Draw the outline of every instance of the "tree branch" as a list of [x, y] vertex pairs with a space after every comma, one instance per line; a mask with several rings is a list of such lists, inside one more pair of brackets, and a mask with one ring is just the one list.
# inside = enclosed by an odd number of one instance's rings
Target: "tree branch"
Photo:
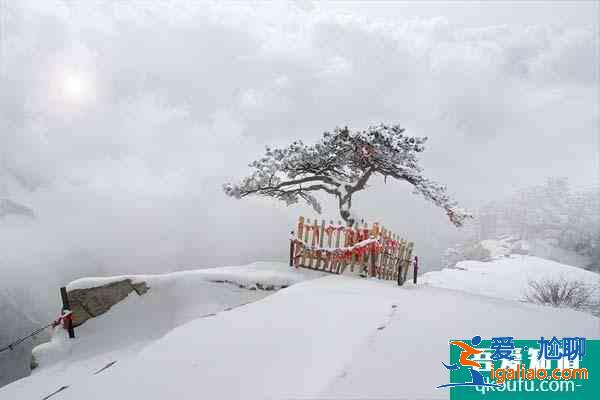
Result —
[[[331, 178], [324, 175], [317, 176], [311, 176], [293, 180], [282, 182], [276, 185], [271, 185], [272, 178], [269, 181], [269, 185], [264, 186], [248, 190], [243, 190], [240, 197], [245, 197], [252, 194], [264, 192], [278, 192], [296, 193], [300, 191], [306, 191], [323, 190], [332, 194], [337, 194], [340, 192], [336, 189], [341, 185]], [[286, 187], [297, 185], [310, 182], [322, 182], [333, 186], [333, 188], [322, 184], [314, 185], [303, 188], [302, 187], [286, 191]]]

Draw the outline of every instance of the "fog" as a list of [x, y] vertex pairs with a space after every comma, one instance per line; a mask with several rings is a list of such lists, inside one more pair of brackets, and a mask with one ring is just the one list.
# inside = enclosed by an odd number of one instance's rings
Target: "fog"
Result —
[[[430, 137], [421, 161], [428, 177], [447, 184], [451, 193], [464, 207], [473, 209], [552, 176], [566, 176], [574, 186], [589, 186], [599, 181], [598, 3], [431, 3], [318, 4], [310, 2], [277, 3], [123, 2], [25, 2], [1, 0], [0, 9], [0, 196], [33, 209], [36, 219], [10, 215], [0, 218], [0, 294], [20, 301], [35, 321], [52, 316], [58, 305], [57, 287], [81, 276], [179, 270], [287, 258], [288, 234], [299, 215], [315, 216], [305, 205], [289, 207], [264, 198], [234, 200], [223, 195], [220, 184], [248, 173], [247, 163], [260, 156], [265, 145], [284, 145], [298, 138], [310, 143], [338, 125], [360, 129], [379, 122], [398, 123], [410, 134]], [[356, 196], [354, 206], [370, 221], [378, 221], [415, 242], [425, 270], [440, 268], [441, 252], [461, 236], [441, 211], [413, 194], [407, 183], [375, 181], [370, 189]], [[325, 197], [323, 218], [338, 218], [335, 203]]]

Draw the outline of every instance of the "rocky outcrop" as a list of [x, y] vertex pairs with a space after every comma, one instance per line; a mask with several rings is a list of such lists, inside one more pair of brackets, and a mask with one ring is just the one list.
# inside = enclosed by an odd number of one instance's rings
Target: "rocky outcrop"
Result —
[[529, 243], [516, 237], [504, 236], [497, 239], [488, 239], [476, 242], [469, 242], [457, 246], [453, 248], [447, 249], [443, 257], [443, 263], [445, 268], [453, 268], [459, 261], [470, 260], [486, 262], [502, 257], [508, 257], [514, 254], [522, 255], [526, 255], [530, 254]]
[[35, 214], [33, 210], [28, 207], [9, 199], [5, 198], [0, 198], [0, 218], [9, 215], [18, 215], [25, 216], [31, 218], [35, 218]]
[[129, 278], [124, 280], [113, 282], [105, 285], [89, 288], [72, 290], [68, 292], [69, 303], [73, 314], [73, 322], [75, 327], [81, 325], [89, 319], [104, 314], [114, 305], [125, 299], [130, 293], [134, 292], [140, 296], [146, 293], [149, 289], [145, 282], [133, 283]]
[[271, 291], [283, 289], [288, 287], [288, 285], [277, 285], [263, 284], [259, 282], [250, 285], [246, 285], [226, 280], [211, 280], [211, 282], [220, 283], [224, 283], [236, 286], [243, 289], [254, 290], [258, 290]]

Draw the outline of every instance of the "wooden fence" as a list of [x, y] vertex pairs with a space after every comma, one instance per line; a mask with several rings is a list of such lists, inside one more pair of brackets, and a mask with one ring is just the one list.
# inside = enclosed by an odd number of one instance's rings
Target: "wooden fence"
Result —
[[323, 219], [320, 223], [300, 216], [296, 232], [292, 232], [290, 240], [290, 266], [300, 267], [337, 274], [351, 273], [391, 280], [397, 280], [399, 284], [404, 283], [410, 266], [413, 248], [413, 243], [402, 239], [396, 234], [374, 222], [370, 228], [365, 222], [357, 223], [352, 227], [348, 227], [339, 222], [336, 226], [331, 220], [328, 225]]

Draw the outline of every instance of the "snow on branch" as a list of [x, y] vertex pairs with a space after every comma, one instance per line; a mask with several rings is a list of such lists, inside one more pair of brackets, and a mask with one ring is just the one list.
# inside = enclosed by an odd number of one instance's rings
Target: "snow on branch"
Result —
[[227, 183], [222, 186], [226, 194], [239, 199], [251, 195], [258, 195], [276, 198], [290, 205], [304, 199], [317, 213], [321, 213], [321, 206], [312, 192], [325, 192], [337, 198], [341, 217], [351, 226], [356, 220], [351, 211], [353, 194], [367, 188], [367, 183], [372, 176], [379, 175], [409, 182], [414, 186], [415, 191], [445, 210], [451, 222], [460, 227], [470, 215], [458, 207], [457, 203], [448, 196], [445, 186], [436, 183], [422, 176], [422, 169], [418, 163], [417, 154], [423, 151], [427, 138], [407, 136], [399, 126], [379, 124], [365, 130], [351, 131], [347, 128], [337, 128], [332, 132], [325, 132], [321, 140], [312, 146], [297, 140], [285, 148], [267, 148], [263, 157], [249, 164], [254, 170], [251, 175], [245, 178], [238, 184]]

